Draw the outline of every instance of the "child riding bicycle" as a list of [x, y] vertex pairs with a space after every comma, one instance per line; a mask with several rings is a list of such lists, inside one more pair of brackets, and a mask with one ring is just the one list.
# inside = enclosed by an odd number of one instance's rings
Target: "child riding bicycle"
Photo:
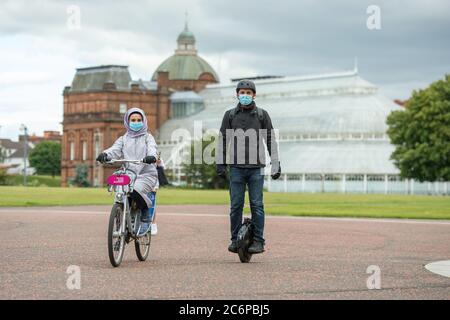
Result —
[[149, 195], [158, 185], [158, 174], [156, 164], [158, 155], [156, 142], [154, 138], [148, 130], [147, 120], [144, 111], [138, 108], [130, 108], [124, 116], [124, 125], [127, 130], [125, 134], [117, 139], [111, 147], [105, 150], [98, 156], [96, 160], [103, 163], [113, 159], [141, 159], [145, 164], [130, 164], [129, 169], [135, 172], [137, 176], [134, 185], [134, 189], [131, 194], [131, 198], [141, 210], [141, 226], [139, 234], [142, 235], [147, 233], [151, 227], [150, 209], [153, 205]]

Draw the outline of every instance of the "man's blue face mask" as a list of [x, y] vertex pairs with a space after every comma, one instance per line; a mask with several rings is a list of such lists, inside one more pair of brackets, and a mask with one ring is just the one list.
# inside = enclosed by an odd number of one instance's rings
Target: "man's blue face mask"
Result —
[[248, 105], [252, 103], [253, 99], [254, 98], [250, 95], [240, 94], [239, 96], [239, 100], [240, 104], [244, 105]]
[[142, 129], [143, 127], [143, 122], [131, 122], [129, 125], [131, 130], [135, 131], [136, 132]]

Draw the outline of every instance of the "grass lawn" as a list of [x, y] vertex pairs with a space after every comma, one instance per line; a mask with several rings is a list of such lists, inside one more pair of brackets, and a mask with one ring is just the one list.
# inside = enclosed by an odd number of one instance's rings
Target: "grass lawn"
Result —
[[[352, 217], [399, 218], [438, 219], [450, 219], [450, 197], [440, 196], [375, 195], [343, 194], [314, 194], [292, 193], [266, 193], [264, 195], [265, 209], [267, 214], [278, 215], [307, 216]], [[0, 187], [0, 206], [42, 206], [111, 204], [114, 198], [103, 188], [81, 188], [15, 187]], [[159, 190], [158, 199], [159, 204], [218, 204], [229, 205], [229, 200], [228, 190], [201, 190], [169, 189]], [[244, 211], [249, 212], [248, 206]]]
[[[55, 176], [54, 178], [50, 176], [38, 175], [33, 175], [31, 176], [27, 176], [27, 185], [30, 186], [52, 187], [60, 187], [61, 183], [61, 177], [59, 176]], [[9, 178], [12, 184], [16, 186], [23, 186], [23, 175], [11, 175], [13, 176], [9, 176]]]

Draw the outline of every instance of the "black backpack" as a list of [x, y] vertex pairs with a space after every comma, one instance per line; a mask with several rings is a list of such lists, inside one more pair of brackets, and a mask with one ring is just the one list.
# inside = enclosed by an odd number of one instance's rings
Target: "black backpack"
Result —
[[[261, 128], [264, 128], [264, 114], [263, 109], [259, 108], [255, 106], [258, 117], [261, 124]], [[230, 125], [233, 119], [236, 114], [236, 108], [233, 108], [229, 113], [229, 121]]]

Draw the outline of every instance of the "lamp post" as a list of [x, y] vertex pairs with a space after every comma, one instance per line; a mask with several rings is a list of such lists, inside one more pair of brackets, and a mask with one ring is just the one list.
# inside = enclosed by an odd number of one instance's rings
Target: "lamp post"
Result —
[[24, 131], [24, 158], [23, 156], [24, 164], [24, 179], [23, 181], [25, 187], [27, 184], [27, 151], [28, 145], [27, 140], [27, 128], [23, 123], [20, 128], [21, 131]]

